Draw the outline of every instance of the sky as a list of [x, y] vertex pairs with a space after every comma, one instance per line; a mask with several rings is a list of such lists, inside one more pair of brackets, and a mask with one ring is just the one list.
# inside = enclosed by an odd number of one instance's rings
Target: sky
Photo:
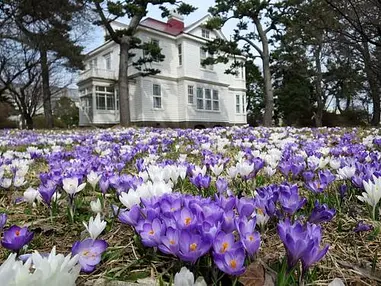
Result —
[[[184, 2], [192, 5], [198, 9], [189, 15], [184, 17], [185, 26], [187, 26], [198, 20], [208, 14], [208, 9], [215, 4], [215, 0], [185, 0]], [[99, 46], [104, 42], [104, 33], [102, 28], [97, 27], [86, 42], [86, 47], [85, 52], [89, 52]], [[151, 5], [148, 7], [148, 11], [147, 17], [151, 17], [160, 20], [165, 21], [168, 20], [161, 17], [161, 10], [157, 6]], [[222, 29], [223, 34], [224, 33], [227, 38], [232, 34], [235, 27], [235, 23], [233, 21], [229, 21]], [[118, 20], [127, 24], [129, 19]]]

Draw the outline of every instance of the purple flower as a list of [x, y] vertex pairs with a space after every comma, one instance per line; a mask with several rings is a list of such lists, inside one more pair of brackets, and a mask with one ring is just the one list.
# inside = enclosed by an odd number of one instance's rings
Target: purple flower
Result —
[[363, 221], [359, 221], [357, 225], [356, 226], [353, 231], [356, 233], [362, 232], [369, 231], [373, 229], [373, 226], [369, 224], [365, 224]]
[[209, 187], [210, 186], [211, 178], [212, 177], [205, 175], [204, 177], [203, 175], [199, 173], [197, 176], [190, 177], [190, 181], [199, 189], [200, 189], [204, 188], [205, 189]]
[[215, 238], [213, 242], [213, 249], [215, 254], [223, 255], [225, 253], [242, 247], [241, 243], [235, 241], [235, 237], [234, 237], [233, 233], [226, 233], [222, 231], [220, 231]]
[[164, 236], [161, 237], [161, 243], [158, 248], [164, 253], [168, 254], [177, 255], [178, 255], [179, 249], [179, 244], [180, 240], [179, 235], [180, 235], [178, 230], [171, 227], [168, 227]]
[[195, 263], [198, 258], [202, 256], [209, 251], [211, 245], [211, 241], [205, 237], [200, 236], [202, 235], [192, 233], [186, 230], [182, 230], [180, 236], [180, 241], [179, 256], [182, 260], [190, 262]]
[[240, 239], [247, 253], [251, 256], [252, 256], [256, 253], [259, 248], [260, 244], [260, 237], [259, 233], [255, 230], [256, 223], [256, 219], [255, 218], [248, 220], [245, 218], [239, 218], [236, 222], [238, 232], [240, 236]]
[[303, 207], [306, 202], [306, 198], [300, 198], [298, 192], [298, 188], [296, 185], [290, 186], [285, 185], [281, 185], [281, 189], [279, 199], [279, 201], [284, 211], [289, 214], [292, 215], [302, 207]]
[[227, 183], [226, 179], [220, 177], [220, 178], [217, 179], [216, 184], [217, 191], [221, 194], [225, 192], [228, 188], [228, 181]]
[[1, 215], [0, 213], [0, 231], [2, 230], [5, 225], [7, 221], [7, 219], [8, 217], [6, 213], [2, 213]]
[[326, 183], [320, 181], [320, 180], [317, 180], [313, 181], [309, 181], [305, 184], [306, 188], [310, 190], [315, 193], [321, 193], [326, 189], [327, 185]]
[[88, 273], [92, 272], [101, 260], [101, 256], [106, 250], [108, 246], [107, 241], [101, 240], [85, 239], [87, 240], [75, 242], [72, 248], [72, 255], [79, 255], [79, 262], [82, 268], [82, 271]]
[[291, 225], [290, 221], [288, 219], [283, 222], [278, 223], [278, 233], [286, 249], [288, 268], [290, 270], [296, 265], [299, 259], [302, 261], [303, 271], [305, 273], [311, 265], [321, 260], [328, 250], [328, 244], [322, 249], [320, 248], [321, 236], [321, 230], [320, 226], [308, 223], [304, 226], [298, 221]]
[[16, 251], [18, 251], [26, 245], [33, 239], [34, 233], [29, 231], [27, 227], [22, 228], [18, 226], [14, 225], [13, 225], [3, 233], [2, 246], [9, 250]]
[[311, 214], [308, 220], [311, 223], [318, 224], [323, 222], [327, 222], [331, 221], [335, 214], [336, 214], [336, 210], [334, 209], [329, 209], [327, 205], [325, 204], [320, 205], [318, 201], [316, 201], [315, 204], [315, 206], [311, 213]]
[[142, 245], [150, 247], [157, 246], [159, 245], [161, 241], [161, 237], [165, 232], [165, 225], [158, 218], [154, 218], [156, 219], [153, 219], [152, 223], [147, 221], [143, 223], [142, 229], [139, 234], [140, 234], [142, 241]]
[[134, 226], [137, 226], [139, 222], [142, 217], [140, 210], [140, 207], [136, 205], [134, 205], [129, 211], [125, 210], [121, 210], [118, 217], [121, 222], [127, 224]]
[[245, 252], [242, 248], [238, 248], [238, 249], [227, 252], [225, 254], [221, 255], [214, 255], [214, 261], [218, 268], [225, 273], [230, 274], [228, 275], [238, 276], [244, 273], [245, 269], [244, 265], [245, 257]]

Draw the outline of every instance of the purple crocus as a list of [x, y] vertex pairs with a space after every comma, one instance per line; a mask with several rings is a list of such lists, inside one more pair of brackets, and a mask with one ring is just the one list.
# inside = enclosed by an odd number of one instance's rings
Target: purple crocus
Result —
[[88, 273], [92, 272], [101, 260], [101, 256], [106, 250], [108, 246], [107, 242], [103, 240], [87, 239], [83, 241], [79, 241], [75, 242], [72, 248], [72, 255], [79, 255], [79, 262], [82, 268], [81, 268], [83, 272]]
[[278, 233], [286, 249], [288, 269], [291, 270], [297, 263], [300, 259], [302, 261], [303, 269], [303, 273], [305, 273], [311, 265], [321, 260], [329, 249], [329, 245], [327, 245], [321, 249], [320, 244], [322, 235], [320, 226], [308, 223], [305, 227], [298, 220], [293, 224], [287, 219], [283, 222], [278, 223]]
[[285, 185], [281, 185], [281, 189], [279, 199], [279, 201], [284, 211], [289, 214], [292, 215], [296, 212], [301, 208], [302, 208], [307, 201], [306, 198], [300, 198], [299, 194], [298, 193], [298, 187], [295, 185], [291, 186]]
[[0, 231], [3, 229], [7, 221], [8, 216], [7, 215], [6, 213], [2, 213], [1, 215], [0, 213]]
[[220, 231], [215, 238], [213, 242], [213, 245], [214, 253], [218, 255], [222, 255], [230, 251], [235, 250], [242, 247], [242, 243], [236, 242], [233, 233], [226, 233], [222, 231]]
[[363, 221], [359, 221], [357, 225], [356, 226], [353, 231], [356, 233], [358, 233], [372, 230], [373, 228], [373, 226], [369, 224], [364, 223]]
[[208, 252], [211, 246], [211, 241], [205, 237], [198, 234], [194, 234], [187, 230], [183, 230], [180, 234], [180, 240], [179, 257], [184, 261], [195, 263], [197, 259], [204, 255], [204, 254]]
[[165, 225], [157, 218], [156, 218], [151, 222], [146, 221], [143, 225], [140, 234], [142, 240], [142, 244], [145, 246], [152, 247], [157, 246], [159, 245], [161, 241], [161, 237], [165, 232]]
[[225, 192], [228, 188], [228, 183], [226, 179], [220, 177], [220, 178], [217, 179], [216, 184], [217, 191], [221, 194]]
[[2, 246], [9, 250], [15, 251], [17, 252], [26, 245], [33, 239], [34, 233], [30, 231], [29, 231], [27, 227], [22, 228], [18, 226], [14, 225], [9, 228], [10, 229], [5, 230], [3, 234], [3, 238], [1, 242]]
[[310, 215], [308, 221], [311, 223], [318, 224], [323, 222], [327, 222], [331, 221], [335, 214], [336, 214], [336, 210], [334, 209], [329, 209], [327, 205], [325, 204], [320, 205], [320, 204], [317, 200], [315, 203], [315, 206]]
[[244, 265], [245, 257], [245, 252], [243, 248], [240, 248], [227, 252], [223, 255], [214, 255], [214, 261], [218, 268], [225, 273], [230, 274], [228, 275], [238, 276], [244, 273], [245, 269]]
[[256, 223], [256, 219], [255, 218], [248, 220], [244, 217], [245, 218], [238, 218], [236, 222], [238, 232], [240, 236], [240, 239], [247, 253], [251, 256], [252, 256], [258, 251], [260, 244], [260, 237], [259, 233], [255, 230]]
[[190, 181], [199, 189], [200, 189], [204, 188], [205, 189], [209, 187], [210, 186], [211, 178], [211, 177], [207, 175], [203, 176], [202, 174], [198, 174], [197, 176], [190, 177]]

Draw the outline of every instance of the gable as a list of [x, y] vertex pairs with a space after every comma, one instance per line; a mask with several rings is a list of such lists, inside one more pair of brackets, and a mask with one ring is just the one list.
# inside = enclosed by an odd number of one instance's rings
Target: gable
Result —
[[207, 23], [208, 20], [212, 18], [213, 17], [209, 14], [199, 20], [188, 26], [184, 29], [184, 33], [185, 33], [198, 37], [211, 40], [218, 38], [223, 38], [221, 39], [227, 40], [227, 39], [224, 35], [221, 30], [209, 30], [204, 28], [203, 25]]

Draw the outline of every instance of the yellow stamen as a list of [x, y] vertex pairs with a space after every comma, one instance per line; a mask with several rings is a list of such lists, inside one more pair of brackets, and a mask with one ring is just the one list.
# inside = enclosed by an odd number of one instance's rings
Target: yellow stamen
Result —
[[185, 218], [185, 225], [188, 226], [189, 226], [191, 222], [191, 218], [190, 217], [186, 217], [188, 218]]
[[196, 251], [197, 249], [197, 244], [195, 243], [190, 244], [190, 248], [189, 246], [190, 250], [191, 251]]
[[230, 261], [230, 265], [232, 269], [235, 269], [237, 267], [237, 263], [235, 259], [234, 259]]
[[229, 246], [230, 245], [226, 242], [225, 241], [222, 245], [220, 252], [223, 253], [225, 253], [227, 250]]

